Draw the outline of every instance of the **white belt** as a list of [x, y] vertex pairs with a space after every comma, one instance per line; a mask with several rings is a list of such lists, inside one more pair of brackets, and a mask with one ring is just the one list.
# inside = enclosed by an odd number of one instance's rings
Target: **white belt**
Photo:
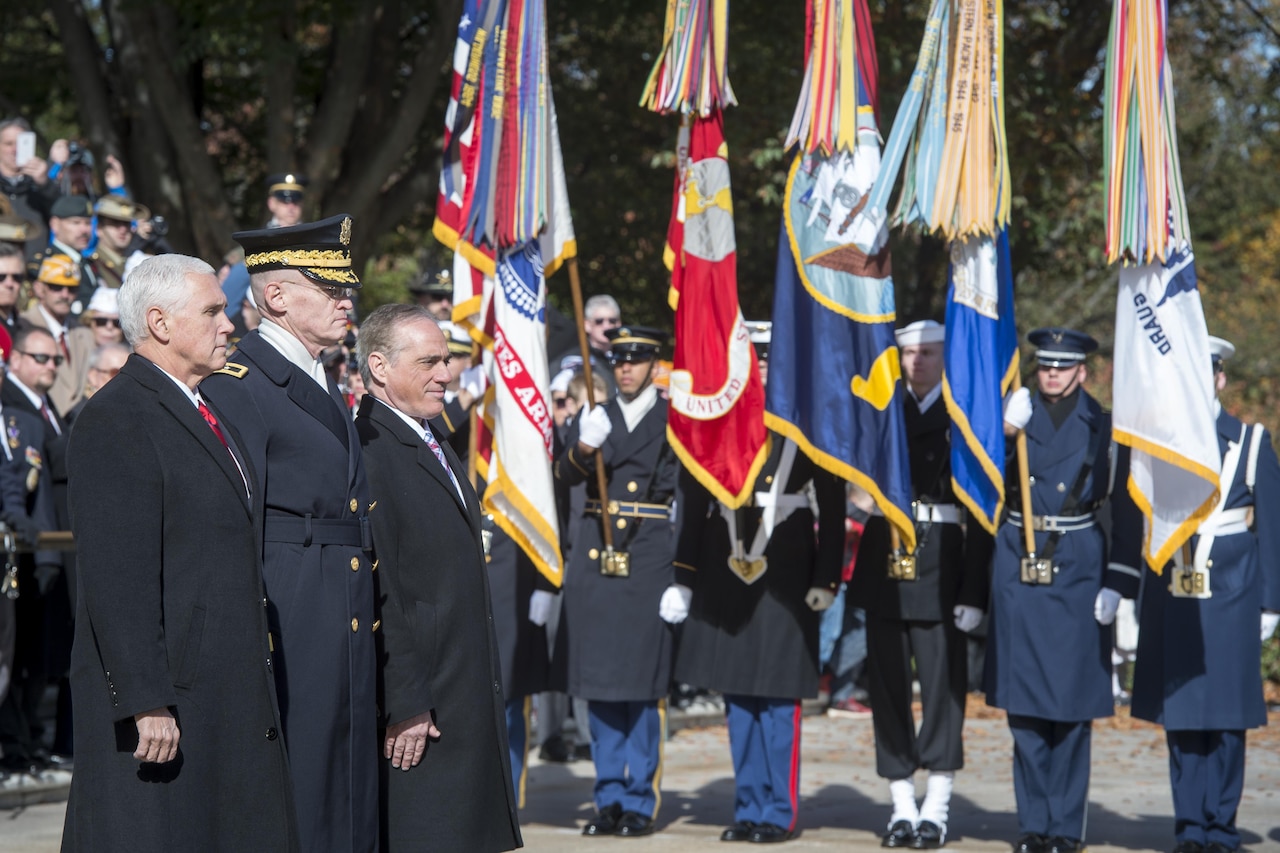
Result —
[[[1091, 514], [1072, 516], [1050, 516], [1032, 515], [1032, 528], [1037, 531], [1058, 532], [1069, 532], [1087, 529], [1095, 526], [1095, 516]], [[1023, 517], [1020, 512], [1008, 511], [1008, 522], [1019, 528], [1023, 528]]]
[[959, 506], [952, 504], [934, 504], [922, 502], [916, 502], [914, 506], [915, 521], [920, 522], [951, 524], [958, 524], [962, 521]]
[[802, 494], [795, 494], [783, 493], [775, 495], [769, 492], [757, 492], [754, 494], [756, 506], [762, 508], [772, 506], [781, 509], [797, 510], [810, 508], [807, 497]]
[[1240, 534], [1248, 532], [1248, 514], [1251, 507], [1246, 506], [1221, 511], [1212, 516], [1199, 526], [1197, 533], [1201, 535], [1212, 535], [1217, 537]]

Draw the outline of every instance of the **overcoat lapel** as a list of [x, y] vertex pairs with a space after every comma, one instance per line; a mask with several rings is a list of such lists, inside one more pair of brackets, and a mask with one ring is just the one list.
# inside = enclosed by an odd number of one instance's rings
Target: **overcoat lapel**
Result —
[[345, 415], [345, 409], [337, 404], [326, 388], [321, 388], [310, 376], [306, 375], [257, 334], [252, 333], [241, 340], [236, 353], [250, 360], [274, 383], [285, 388], [290, 399], [304, 411], [325, 426], [349, 451], [353, 444], [352, 434], [349, 430], [349, 419]]

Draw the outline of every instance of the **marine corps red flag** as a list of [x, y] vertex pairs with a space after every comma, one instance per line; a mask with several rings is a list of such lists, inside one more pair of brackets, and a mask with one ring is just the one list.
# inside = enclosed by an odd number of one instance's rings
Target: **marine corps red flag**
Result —
[[675, 313], [675, 344], [670, 385], [668, 439], [684, 465], [714, 497], [733, 510], [747, 501], [770, 447], [764, 420], [764, 392], [753, 347], [739, 308], [736, 279], [736, 250], [727, 151], [723, 130], [722, 107], [735, 102], [725, 69], [727, 0], [669, 0], [663, 47], [641, 101], [653, 111], [681, 113], [673, 210], [664, 257], [673, 275], [668, 300]]

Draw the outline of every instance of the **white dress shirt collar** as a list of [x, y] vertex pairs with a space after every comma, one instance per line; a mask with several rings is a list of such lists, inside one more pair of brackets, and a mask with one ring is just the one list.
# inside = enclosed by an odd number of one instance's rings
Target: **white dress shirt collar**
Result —
[[259, 326], [259, 332], [263, 340], [272, 346], [287, 360], [313, 379], [324, 389], [328, 390], [327, 378], [320, 360], [312, 357], [300, 340], [291, 333], [264, 316]]

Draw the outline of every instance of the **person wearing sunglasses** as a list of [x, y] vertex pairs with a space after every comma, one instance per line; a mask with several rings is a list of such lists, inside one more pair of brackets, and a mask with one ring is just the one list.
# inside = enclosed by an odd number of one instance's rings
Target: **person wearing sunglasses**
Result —
[[81, 318], [81, 323], [92, 332], [95, 348], [110, 344], [123, 343], [124, 337], [120, 322], [118, 304], [118, 290], [100, 286], [94, 293], [87, 308]]
[[142, 253], [134, 247], [142, 242], [135, 233], [134, 222], [145, 223], [152, 219], [151, 211], [144, 206], [117, 195], [109, 194], [99, 199], [95, 206], [98, 240], [96, 247], [89, 259], [98, 280], [99, 287], [119, 288], [123, 281], [127, 262], [131, 260], [133, 255]]
[[279, 663], [274, 669], [300, 824], [301, 849], [310, 851], [367, 850], [378, 836], [378, 735], [375, 644], [378, 627], [368, 515], [372, 505], [356, 429], [334, 380], [324, 371], [323, 352], [345, 340], [354, 295], [362, 284], [351, 264], [352, 218], [342, 214], [312, 223], [234, 233], [244, 251], [251, 292], [262, 318], [259, 328], [244, 335], [227, 366], [201, 382], [201, 390], [243, 437], [242, 444], [264, 483], [263, 574], [272, 638]]
[[73, 321], [72, 309], [81, 283], [81, 267], [73, 258], [62, 254], [52, 254], [42, 259], [32, 291], [37, 303], [19, 315], [26, 323], [49, 332], [53, 337], [63, 362], [48, 396], [59, 412], [68, 412], [82, 397], [90, 357], [95, 347], [93, 332]]
[[25, 259], [22, 251], [17, 245], [7, 242], [0, 242], [0, 321], [11, 336], [21, 322], [18, 310], [18, 301], [27, 280], [27, 273]]

